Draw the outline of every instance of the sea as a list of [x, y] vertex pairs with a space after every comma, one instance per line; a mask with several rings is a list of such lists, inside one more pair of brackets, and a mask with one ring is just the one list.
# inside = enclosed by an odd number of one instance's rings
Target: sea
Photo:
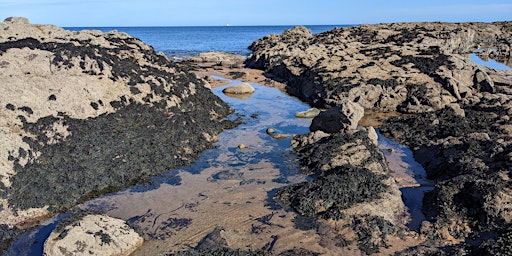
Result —
[[[270, 34], [280, 34], [286, 30], [295, 27], [294, 25], [280, 25], [278, 26], [189, 26], [141, 27], [67, 27], [68, 30], [77, 31], [88, 29], [99, 30], [105, 32], [114, 31], [124, 32], [132, 36], [140, 39], [147, 44], [152, 46], [158, 52], [162, 52], [171, 58], [177, 60], [196, 55], [202, 52], [219, 51], [247, 56], [252, 52], [247, 48], [256, 40]], [[346, 27], [351, 25], [304, 25], [308, 28], [315, 34], [327, 31], [337, 27]]]

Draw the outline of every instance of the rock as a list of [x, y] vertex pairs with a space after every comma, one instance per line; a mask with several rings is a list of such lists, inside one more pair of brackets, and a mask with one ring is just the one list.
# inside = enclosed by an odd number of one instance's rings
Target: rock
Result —
[[[400, 209], [400, 196], [392, 196], [387, 202], [394, 202], [384, 207], [382, 199], [372, 198], [373, 190], [364, 191], [370, 198], [359, 207], [350, 203], [357, 197], [357, 190], [339, 192], [347, 183], [365, 179], [377, 189], [381, 187], [378, 181], [393, 185], [384, 178], [379, 180], [374, 175], [387, 173], [378, 159], [370, 161], [376, 139], [372, 129], [353, 130], [357, 124], [339, 112], [347, 99], [373, 111], [397, 111], [408, 115], [390, 118], [379, 129], [385, 136], [410, 147], [416, 160], [425, 168], [427, 175], [437, 183], [433, 191], [425, 195], [423, 211], [427, 218], [421, 228], [421, 235], [428, 241], [396, 255], [437, 254], [458, 254], [485, 255], [510, 250], [511, 219], [510, 214], [512, 150], [512, 95], [510, 71], [499, 71], [474, 64], [468, 57], [468, 53], [480, 48], [491, 48], [501, 60], [510, 64], [511, 22], [477, 23], [436, 23], [402, 23], [367, 25], [340, 28], [314, 35], [299, 27], [278, 35], [270, 35], [255, 41], [250, 47], [253, 52], [245, 62], [248, 67], [260, 69], [274, 79], [285, 82], [287, 92], [303, 100], [313, 107], [329, 109], [313, 119], [310, 129], [313, 133], [294, 137], [291, 145], [297, 153], [303, 171], [315, 177], [312, 181], [284, 187], [275, 197], [301, 214], [318, 218], [338, 218], [348, 221], [346, 216], [353, 216], [354, 220], [375, 221], [370, 218], [359, 218], [363, 212], [371, 216], [389, 208]], [[384, 241], [363, 238], [388, 234], [374, 228], [384, 223], [376, 219], [375, 223], [353, 231], [363, 233], [360, 249], [369, 254], [379, 247], [386, 246]], [[388, 211], [385, 218], [399, 228], [399, 222], [390, 217], [398, 211]], [[395, 187], [382, 194], [398, 194]], [[358, 174], [343, 174], [348, 170], [357, 170]], [[359, 184], [363, 191], [367, 184], [363, 182]], [[380, 202], [378, 208], [371, 203]]]
[[223, 88], [223, 93], [228, 94], [251, 94], [256, 90], [248, 83], [242, 83], [240, 84], [228, 87], [224, 89]]
[[368, 136], [371, 141], [377, 146], [378, 146], [378, 136], [375, 129], [371, 126], [365, 128], [368, 130]]
[[311, 108], [309, 109], [301, 112], [297, 112], [294, 116], [298, 118], [313, 118], [317, 116], [321, 111], [319, 109], [315, 108]]
[[268, 128], [267, 127], [266, 132], [268, 135], [272, 135], [276, 133], [274, 132], [276, 132], [274, 128]]
[[197, 56], [195, 56], [185, 59], [185, 61], [188, 61], [200, 63], [214, 63], [221, 66], [233, 68], [239, 68], [243, 67], [243, 63], [245, 59], [243, 56], [224, 52], [216, 52], [205, 52], [201, 53]]
[[463, 117], [467, 116], [465, 115], [465, 111], [461, 108], [459, 104], [455, 103], [451, 103], [453, 104], [449, 104], [446, 106], [450, 108], [454, 111], [455, 115], [462, 117]]
[[[480, 67], [470, 61], [465, 53], [473, 51], [483, 42], [504, 42], [498, 44], [505, 46], [510, 42], [508, 30], [510, 22], [486, 24], [466, 23], [402, 23], [369, 25], [339, 28], [313, 36], [300, 27], [285, 32], [281, 35], [267, 36], [256, 41], [249, 47], [253, 52], [245, 62], [248, 67], [261, 69], [276, 78], [287, 82], [286, 90], [291, 94], [300, 98], [314, 107], [327, 108], [338, 105], [340, 99], [347, 98], [359, 103], [367, 109], [375, 108], [384, 111], [400, 111], [415, 113], [440, 109], [446, 105], [473, 95], [479, 92], [494, 92], [492, 81], [489, 77], [494, 71]], [[483, 71], [475, 73], [476, 69]]]
[[278, 140], [286, 139], [286, 138], [290, 137], [290, 135], [284, 134], [276, 134], [271, 136], [273, 137], [271, 138]]
[[341, 105], [327, 110], [322, 112], [315, 117], [312, 121], [310, 127], [310, 131], [314, 132], [315, 131], [320, 130], [327, 133], [332, 133], [343, 132], [356, 129], [359, 121], [364, 115], [364, 110], [359, 104], [352, 102], [348, 100], [343, 100]]
[[[216, 135], [234, 123], [222, 119], [231, 113], [230, 107], [208, 89], [204, 80], [196, 78], [191, 72], [190, 64], [174, 62], [141, 41], [126, 34], [113, 31], [106, 33], [94, 30], [75, 32], [51, 25], [29, 24], [25, 18], [10, 18], [0, 24], [0, 80], [9, 86], [0, 86], [0, 139], [0, 225], [14, 226], [42, 221], [55, 213], [72, 207], [91, 195], [98, 195], [98, 191], [109, 191], [113, 188], [120, 189], [150, 176], [160, 174], [174, 167], [191, 163], [198, 153], [210, 147], [215, 141]], [[188, 129], [176, 129], [177, 122]]]
[[97, 255], [129, 255], [143, 244], [143, 238], [122, 220], [117, 219], [102, 215], [87, 215], [73, 224], [65, 227], [62, 231], [58, 232], [55, 231], [51, 233], [44, 246], [44, 255], [84, 255], [88, 254]]
[[[357, 130], [351, 130], [345, 133], [334, 133], [330, 135], [319, 131], [310, 134], [293, 136], [292, 145], [304, 173], [313, 177], [311, 181], [286, 186], [280, 189], [274, 197], [277, 201], [293, 209], [302, 216], [317, 218], [321, 220], [336, 221], [336, 223], [348, 223], [345, 228], [350, 227], [354, 233], [358, 235], [360, 242], [360, 249], [364, 251], [378, 250], [379, 246], [388, 241], [386, 236], [403, 229], [402, 217], [405, 213], [405, 209], [398, 186], [390, 174], [384, 155], [370, 137], [370, 129], [363, 129]], [[370, 222], [376, 220], [380, 224], [367, 227], [361, 223], [354, 225], [353, 219], [366, 219]], [[378, 238], [371, 236], [367, 232], [373, 233], [378, 226], [387, 227], [379, 231], [387, 234]], [[361, 230], [363, 225], [365, 230]]]
[[495, 88], [493, 80], [490, 77], [487, 73], [481, 70], [477, 70], [475, 73], [474, 78], [475, 85], [482, 91], [485, 92], [491, 92], [491, 93], [495, 92]]
[[3, 22], [7, 24], [16, 24], [27, 25], [29, 24], [29, 20], [27, 18], [21, 17], [9, 17], [5, 19], [4, 20]]

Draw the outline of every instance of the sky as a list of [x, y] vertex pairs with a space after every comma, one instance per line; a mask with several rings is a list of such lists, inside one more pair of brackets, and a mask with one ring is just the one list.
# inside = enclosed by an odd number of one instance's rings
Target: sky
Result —
[[254, 25], [334, 25], [424, 21], [463, 22], [470, 21], [479, 22], [512, 21], [512, 0], [410, 0], [406, 1], [386, 0], [353, 0], [349, 1], [337, 0], [210, 0], [0, 0], [0, 21], [8, 17], [26, 17], [34, 24], [52, 24], [63, 27], [133, 26], [193, 26]]

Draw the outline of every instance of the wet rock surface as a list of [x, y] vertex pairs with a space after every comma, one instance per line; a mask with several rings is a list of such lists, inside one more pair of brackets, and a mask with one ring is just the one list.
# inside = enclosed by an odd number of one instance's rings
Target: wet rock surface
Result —
[[175, 63], [137, 39], [122, 33], [93, 31], [71, 32], [55, 26], [31, 24], [24, 18], [9, 18], [0, 24], [0, 74], [1, 86], [0, 129], [2, 145], [0, 155], [0, 223], [2, 232], [9, 235], [2, 236], [2, 252], [18, 227], [28, 227], [56, 212], [70, 208], [83, 201], [105, 193], [115, 191], [141, 180], [168, 170], [173, 167], [191, 163], [201, 151], [211, 147], [219, 132], [234, 125], [231, 121], [220, 121], [233, 111], [208, 89], [206, 81], [196, 78], [187, 64]]
[[[511, 122], [512, 108], [512, 80], [510, 71], [499, 71], [472, 63], [468, 54], [480, 48], [494, 49], [491, 53], [510, 60], [510, 51], [512, 24], [508, 22], [492, 23], [408, 23], [367, 25], [336, 29], [315, 35], [303, 27], [294, 28], [279, 35], [270, 35], [256, 41], [250, 47], [253, 52], [246, 62], [247, 66], [264, 70], [267, 76], [285, 83], [287, 92], [318, 108], [336, 108], [345, 100], [356, 102], [366, 110], [377, 111], [399, 111], [401, 116], [388, 119], [381, 129], [382, 134], [403, 144], [410, 146], [417, 161], [423, 165], [429, 177], [437, 182], [433, 191], [425, 193], [423, 211], [427, 219], [420, 228], [419, 245], [399, 251], [397, 255], [445, 255], [462, 254], [477, 255], [509, 252], [510, 228], [512, 217], [512, 152]], [[364, 154], [370, 144], [355, 133], [326, 134], [318, 131], [294, 140], [294, 146], [305, 172], [317, 177], [312, 181], [287, 187], [278, 192], [277, 198], [303, 215], [330, 218], [329, 210], [340, 214], [351, 207], [357, 200], [341, 207], [330, 202], [343, 202], [343, 197], [332, 199], [340, 188], [346, 187], [347, 181], [354, 182], [354, 177], [371, 186], [360, 185], [344, 194], [365, 202], [370, 202], [393, 190], [389, 183], [387, 188], [381, 185], [386, 176], [386, 168], [374, 169], [367, 166], [385, 166], [385, 161], [372, 160], [379, 154], [372, 153]], [[371, 242], [358, 240], [359, 249], [369, 254], [376, 253], [375, 248], [388, 248], [385, 244], [386, 238], [379, 241], [379, 237], [400, 233], [400, 226], [391, 218], [382, 217], [390, 223], [374, 220], [384, 226], [373, 233]], [[375, 226], [366, 218], [362, 226], [352, 225], [352, 229], [359, 234], [365, 233], [365, 225]], [[348, 171], [353, 176], [339, 177], [340, 170]], [[381, 207], [367, 213], [371, 215], [387, 208]], [[340, 184], [331, 186], [329, 182], [345, 179]], [[365, 216], [360, 211], [353, 216]], [[397, 210], [391, 216], [401, 212]]]

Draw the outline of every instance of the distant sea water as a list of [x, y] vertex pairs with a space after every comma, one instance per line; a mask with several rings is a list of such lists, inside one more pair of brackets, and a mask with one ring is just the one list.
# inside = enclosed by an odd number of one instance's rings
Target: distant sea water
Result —
[[[294, 28], [293, 24], [288, 26], [194, 26], [172, 27], [69, 27], [65, 29], [74, 31], [78, 31], [86, 29], [93, 29], [105, 32], [116, 30], [120, 32], [124, 32], [132, 36], [140, 39], [144, 42], [154, 47], [157, 52], [163, 52], [168, 56], [175, 59], [179, 59], [196, 55], [202, 52], [219, 51], [232, 53], [247, 56], [251, 53], [247, 48], [256, 40], [270, 34], [280, 34], [287, 29]], [[315, 34], [327, 31], [337, 27], [346, 27], [351, 25], [304, 25], [308, 28]]]

